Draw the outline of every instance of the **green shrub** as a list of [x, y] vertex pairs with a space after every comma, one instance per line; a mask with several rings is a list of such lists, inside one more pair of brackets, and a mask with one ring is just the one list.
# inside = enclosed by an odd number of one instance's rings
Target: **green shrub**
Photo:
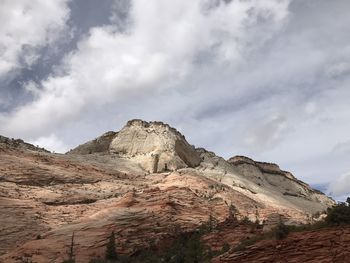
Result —
[[228, 252], [230, 249], [230, 245], [229, 244], [225, 242], [221, 250], [221, 254]]
[[105, 258], [108, 260], [117, 260], [118, 258], [117, 252], [116, 251], [115, 236], [114, 232], [112, 232], [109, 238], [108, 242], [106, 246], [106, 251]]
[[327, 210], [327, 215], [325, 221], [328, 225], [335, 225], [350, 224], [350, 198], [348, 197], [346, 202], [342, 202]]
[[282, 222], [280, 222], [276, 228], [274, 230], [275, 237], [277, 240], [281, 240], [287, 237], [289, 233], [289, 228]]

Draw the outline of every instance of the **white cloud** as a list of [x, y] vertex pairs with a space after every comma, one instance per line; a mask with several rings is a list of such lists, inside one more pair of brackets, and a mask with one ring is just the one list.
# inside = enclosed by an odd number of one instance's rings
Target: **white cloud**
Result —
[[328, 191], [331, 195], [336, 196], [341, 196], [350, 195], [350, 172], [341, 176], [336, 180], [330, 184]]
[[38, 59], [38, 48], [48, 45], [53, 43], [59, 35], [58, 33], [65, 27], [65, 23], [69, 16], [69, 10], [67, 7], [67, 0], [57, 0], [53, 1], [39, 0], [2, 0], [0, 11], [0, 78], [12, 70], [22, 67], [27, 67], [33, 64]]
[[[211, 63], [218, 65], [236, 65], [250, 52], [260, 46], [282, 27], [288, 13], [288, 0], [281, 0], [260, 1], [256, 0], [244, 1], [181, 0], [177, 1], [150, 0], [137, 0], [132, 3], [129, 15], [130, 28], [121, 34], [117, 25], [98, 27], [92, 28], [89, 35], [79, 43], [78, 49], [67, 56], [60, 75], [53, 75], [41, 83], [42, 89], [36, 100], [29, 104], [17, 109], [9, 115], [1, 117], [6, 133], [14, 133], [19, 132], [36, 136], [41, 134], [43, 130], [49, 132], [61, 125], [75, 119], [91, 107], [119, 101], [127, 95], [143, 92], [150, 92], [171, 87], [185, 79], [192, 71], [198, 58], [204, 54], [212, 58]], [[112, 16], [112, 22], [116, 18]]]
[[271, 149], [277, 145], [278, 141], [284, 137], [282, 136], [287, 130], [287, 121], [285, 117], [281, 115], [273, 116], [266, 120], [260, 121], [254, 123], [254, 127], [252, 127], [245, 139], [246, 144], [247, 144], [251, 147], [249, 148], [253, 148], [257, 151], [263, 151], [267, 149]]
[[68, 148], [55, 134], [51, 134], [51, 135], [45, 137], [41, 137], [35, 140], [31, 141], [28, 141], [32, 144], [36, 146], [42, 147], [48, 150], [57, 152], [58, 153], [63, 153], [67, 152]]

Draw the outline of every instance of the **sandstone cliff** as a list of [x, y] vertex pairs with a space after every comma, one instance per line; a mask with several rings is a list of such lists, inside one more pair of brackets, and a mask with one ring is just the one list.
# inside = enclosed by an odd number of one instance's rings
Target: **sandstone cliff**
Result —
[[99, 137], [68, 152], [68, 154], [82, 154], [105, 153], [110, 153], [118, 155], [118, 157], [132, 160], [140, 165], [149, 173], [171, 170], [188, 167], [195, 167], [199, 165], [200, 161], [199, 155], [195, 150], [177, 130], [161, 122], [148, 122], [140, 120], [131, 120], [118, 132], [109, 132]]
[[147, 170], [151, 172], [156, 172], [160, 171], [173, 170], [186, 167], [194, 167], [199, 165], [200, 161], [199, 155], [195, 150], [193, 146], [189, 145], [184, 136], [168, 125], [160, 122], [147, 122], [139, 120], [133, 120], [128, 122], [126, 126], [118, 133], [111, 143], [110, 148], [110, 152], [119, 154], [121, 156], [131, 158], [138, 162]]
[[[148, 122], [140, 120], [131, 120], [118, 132], [109, 132], [94, 140], [78, 147], [68, 153], [79, 155], [101, 153], [112, 156], [117, 160], [127, 160], [131, 166], [139, 166], [146, 173], [153, 173], [185, 169], [185, 171], [206, 177], [229, 186], [261, 204], [270, 206], [282, 213], [285, 208], [304, 215], [304, 221], [308, 221], [315, 214], [326, 210], [329, 206], [333, 205], [334, 201], [305, 183], [297, 179], [289, 172], [281, 170], [277, 164], [258, 162], [243, 156], [232, 157], [227, 161], [211, 152], [201, 148], [196, 149], [187, 142], [184, 136], [175, 129], [161, 122]], [[259, 215], [255, 216], [251, 215], [251, 220], [259, 219]], [[301, 217], [296, 220], [291, 219], [291, 223], [300, 221]]]
[[[316, 219], [315, 214], [323, 211], [335, 203], [331, 199], [298, 180], [290, 173], [280, 170], [277, 165], [257, 162], [245, 157], [234, 157], [227, 161], [211, 152], [191, 146], [179, 132], [165, 123], [134, 120], [129, 122], [118, 132], [109, 132], [94, 140], [80, 146], [66, 154], [53, 154], [22, 142], [1, 137], [0, 144], [0, 241], [0, 262], [20, 262], [26, 254], [34, 262], [63, 262], [71, 236], [75, 232], [78, 253], [77, 262], [87, 262], [88, 258], [103, 254], [105, 241], [112, 230], [118, 237], [118, 253], [129, 254], [148, 246], [150, 242], [161, 244], [172, 236], [174, 228], [179, 226], [185, 231], [194, 229], [207, 220], [211, 214], [220, 222], [224, 222], [230, 215], [230, 209], [234, 206], [238, 220], [247, 217], [252, 221], [269, 221], [272, 214], [282, 215], [286, 223], [294, 224], [309, 223]], [[235, 228], [237, 236], [249, 235], [249, 228]], [[222, 233], [217, 235], [236, 243], [240, 241]], [[208, 240], [215, 238], [207, 236]]]

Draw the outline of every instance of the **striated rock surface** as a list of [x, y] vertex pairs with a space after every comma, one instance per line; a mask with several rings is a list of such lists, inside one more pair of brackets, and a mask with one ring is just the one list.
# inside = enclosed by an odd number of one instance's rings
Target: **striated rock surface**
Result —
[[[282, 175], [292, 180], [298, 181], [297, 180], [290, 172], [281, 170], [279, 166], [277, 164], [271, 163], [261, 162], [255, 161], [247, 157], [243, 156], [236, 156], [229, 159], [228, 158], [228, 162], [237, 167], [241, 167], [244, 165], [250, 165], [254, 166], [259, 169], [261, 173], [272, 174]], [[303, 183], [305, 186], [306, 184], [300, 181], [299, 182], [299, 183]]]
[[223, 255], [218, 257], [213, 260], [214, 263], [235, 262], [265, 263], [268, 262], [282, 262], [297, 263], [301, 262], [314, 263], [342, 263], [349, 262], [350, 252], [350, 227], [338, 227], [336, 228], [324, 229], [313, 231], [290, 233], [286, 239], [280, 241], [272, 240], [264, 240], [247, 247], [241, 251], [234, 252], [233, 249]]
[[269, 194], [276, 194], [278, 199], [284, 199], [290, 203], [308, 213], [313, 214], [325, 210], [329, 206], [333, 205], [334, 201], [329, 198], [319, 191], [313, 189], [307, 184], [297, 179], [289, 172], [281, 170], [277, 164], [260, 162], [256, 162], [249, 158], [240, 156], [235, 156], [227, 161], [234, 166], [237, 170], [253, 184], [258, 185], [260, 189], [268, 190]]
[[19, 153], [7, 152], [1, 155], [0, 164], [1, 181], [0, 186], [0, 234], [1, 251], [0, 262], [21, 262], [28, 254], [31, 262], [61, 262], [67, 256], [66, 252], [70, 243], [70, 237], [74, 231], [77, 250], [77, 262], [88, 262], [89, 258], [103, 255], [106, 241], [109, 234], [114, 230], [118, 238], [118, 253], [123, 254], [130, 254], [149, 245], [151, 241], [156, 244], [161, 244], [174, 235], [174, 229], [179, 225], [183, 231], [194, 229], [207, 220], [210, 214], [222, 222], [227, 218], [229, 211], [228, 203], [237, 203], [237, 207], [241, 212], [254, 210], [256, 203], [239, 192], [221, 186], [211, 180], [196, 174], [181, 172], [151, 174], [146, 176], [142, 174], [120, 173], [116, 167], [105, 165], [110, 160], [105, 156], [105, 161], [97, 164], [87, 159], [83, 162], [75, 155], [66, 155], [26, 152]]
[[[256, 162], [249, 158], [240, 156], [232, 158], [227, 161], [211, 152], [209, 152], [204, 149], [196, 149], [200, 154], [202, 160], [201, 165], [195, 169], [201, 175], [226, 185], [235, 190], [238, 191], [266, 207], [272, 208], [279, 214], [286, 215], [286, 223], [294, 224], [312, 222], [314, 215], [324, 211], [330, 206], [335, 205], [334, 201], [322, 193], [313, 189], [306, 184], [298, 180], [288, 172], [281, 171], [277, 165], [258, 162]], [[249, 217], [251, 221], [265, 219], [257, 212]]]
[[94, 140], [75, 148], [67, 154], [54, 154], [17, 140], [0, 137], [0, 262], [22, 262], [27, 257], [34, 262], [40, 263], [51, 262], [62, 262], [65, 257], [72, 233], [74, 232], [77, 252], [77, 262], [88, 262], [89, 258], [103, 255], [105, 243], [112, 230], [116, 232], [118, 243], [118, 254], [131, 254], [152, 244], [162, 246], [174, 237], [174, 229], [178, 227], [185, 231], [193, 230], [213, 216], [223, 225], [222, 229], [205, 237], [205, 241], [213, 247], [218, 248], [222, 247], [224, 241], [234, 245], [244, 236], [250, 236], [249, 227], [224, 225], [230, 216], [230, 209], [234, 206], [237, 220], [247, 217], [252, 221], [269, 221], [272, 215], [277, 215], [287, 223], [294, 224], [309, 223], [314, 220], [314, 213], [325, 211], [334, 201], [300, 181], [288, 172], [281, 171], [277, 165], [257, 162], [245, 157], [234, 157], [227, 161], [211, 152], [191, 146], [179, 132], [167, 125], [160, 122], [146, 122], [139, 120], [129, 121], [120, 132], [109, 132]]

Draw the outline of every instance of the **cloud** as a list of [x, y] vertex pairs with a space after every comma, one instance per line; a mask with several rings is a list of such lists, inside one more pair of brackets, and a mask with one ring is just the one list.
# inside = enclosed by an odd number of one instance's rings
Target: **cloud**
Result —
[[245, 139], [245, 143], [254, 146], [258, 152], [267, 148], [271, 149], [277, 145], [278, 141], [282, 139], [282, 134], [287, 130], [286, 124], [287, 122], [284, 116], [278, 115], [280, 116], [274, 116], [268, 120], [260, 124], [254, 123], [255, 124], [251, 131], [248, 134]]
[[[129, 25], [125, 32], [120, 32], [118, 24], [91, 28], [88, 36], [80, 41], [77, 49], [66, 56], [58, 74], [53, 74], [41, 83], [41, 91], [33, 102], [16, 109], [8, 115], [3, 115], [1, 120], [4, 124], [6, 134], [19, 132], [36, 136], [40, 135], [42, 131], [51, 132], [57, 127], [74, 120], [85, 113], [88, 108], [109, 103], [116, 103], [129, 96], [146, 92], [150, 93], [173, 87], [188, 77], [197, 65], [198, 58], [204, 54], [211, 58], [211, 65], [235, 65], [244, 59], [245, 55], [260, 46], [282, 27], [288, 13], [288, 1], [273, 0], [264, 2], [258, 1], [213, 1], [205, 0], [188, 1], [184, 0], [171, 2], [138, 0], [133, 2], [130, 8], [128, 21]], [[116, 21], [116, 17], [112, 15], [111, 20]]]
[[[298, 178], [315, 183], [327, 183], [349, 170], [347, 157], [350, 125], [349, 91], [350, 77], [348, 66], [350, 59], [349, 35], [345, 34], [350, 22], [348, 12], [350, 5], [348, 0], [333, 1], [331, 5], [328, 0], [292, 1], [221, 1], [217, 0], [173, 1], [152, 0], [116, 1], [113, 8], [108, 1], [89, 18], [86, 14], [87, 9], [85, 0], [72, 2], [72, 18], [68, 24], [76, 28], [76, 38], [80, 37], [77, 45], [56, 60], [55, 70], [38, 81], [29, 77], [20, 89], [32, 95], [30, 103], [21, 103], [0, 114], [0, 134], [32, 140], [53, 134], [71, 148], [97, 136], [108, 130], [118, 130], [128, 119], [137, 118], [167, 122], [184, 133], [190, 143], [207, 148], [226, 158], [240, 153], [259, 160], [278, 163], [282, 169], [291, 170]], [[10, 103], [4, 96], [0, 105]]]
[[350, 73], [350, 62], [341, 62], [334, 64], [329, 66], [329, 67], [327, 70], [327, 74], [332, 78], [336, 78], [341, 77], [345, 75], [349, 75]]
[[350, 141], [346, 141], [344, 142], [340, 142], [335, 145], [332, 150], [332, 154], [338, 156], [342, 155], [345, 156], [349, 156], [350, 154]]
[[347, 173], [341, 176], [336, 180], [329, 185], [328, 191], [331, 195], [336, 196], [343, 196], [347, 195], [350, 196], [350, 172]]
[[42, 47], [52, 44], [59, 36], [59, 32], [63, 30], [69, 15], [69, 10], [67, 7], [68, 0], [47, 1], [43, 0], [22, 1], [20, 0], [1, 0], [0, 17], [0, 79], [5, 77], [11, 71], [24, 67], [29, 67], [37, 61], [39, 54], [38, 50]]
[[53, 151], [59, 153], [63, 153], [67, 152], [68, 148], [55, 134], [51, 134], [51, 135], [45, 137], [41, 137], [33, 141], [28, 141], [32, 144], [36, 146], [42, 147], [48, 150]]

